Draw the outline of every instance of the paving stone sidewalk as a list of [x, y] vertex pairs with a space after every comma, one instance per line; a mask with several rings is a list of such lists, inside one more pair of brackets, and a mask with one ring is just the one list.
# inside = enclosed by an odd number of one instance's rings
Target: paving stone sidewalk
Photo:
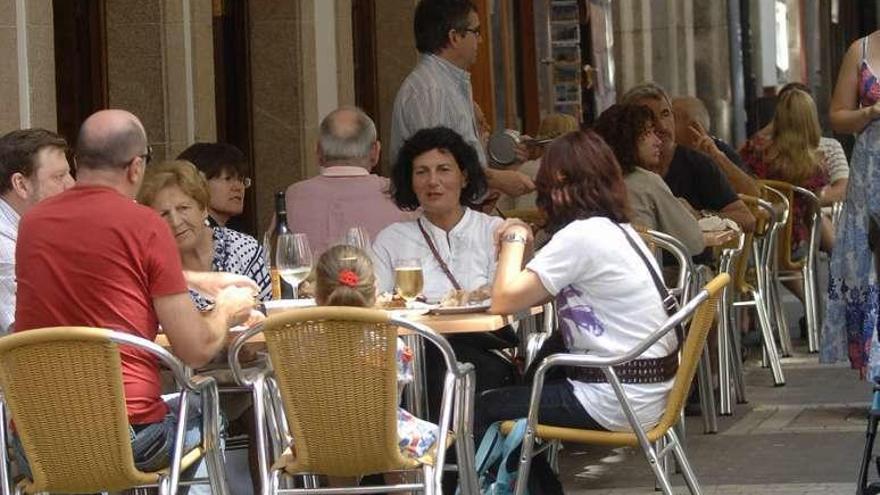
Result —
[[[870, 387], [851, 370], [845, 367], [819, 365], [815, 355], [799, 354], [783, 360], [787, 383], [785, 387], [774, 387], [769, 370], [760, 368], [757, 363], [749, 363], [746, 372], [748, 403], [736, 405], [734, 416], [719, 418], [719, 433], [705, 435], [699, 417], [688, 417], [686, 442], [689, 456], [705, 494], [731, 495], [748, 494], [853, 494], [866, 428], [865, 414], [871, 397]], [[570, 445], [561, 453], [560, 464], [566, 493], [581, 495], [656, 494], [653, 475], [640, 450], [628, 448], [614, 449]], [[678, 493], [688, 493], [679, 475], [672, 478]]]

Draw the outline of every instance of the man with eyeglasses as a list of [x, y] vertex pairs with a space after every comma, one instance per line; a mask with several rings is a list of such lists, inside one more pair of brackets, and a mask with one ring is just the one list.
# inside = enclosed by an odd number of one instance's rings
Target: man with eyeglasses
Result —
[[[476, 62], [479, 45], [482, 40], [482, 27], [474, 4], [469, 0], [420, 0], [415, 10], [414, 31], [417, 49], [420, 53], [419, 63], [403, 82], [396, 96], [393, 109], [391, 132], [391, 160], [395, 160], [404, 141], [421, 129], [442, 126], [450, 128], [462, 136], [467, 143], [474, 147], [484, 168], [488, 165], [486, 152], [474, 114], [474, 104], [469, 69]], [[535, 185], [528, 176], [517, 171], [486, 168], [486, 173], [490, 188], [514, 197], [533, 191]]]
[[35, 128], [11, 131], [0, 138], [0, 334], [6, 334], [14, 322], [16, 299], [15, 259], [20, 217], [38, 203], [71, 188], [74, 183], [66, 156], [67, 144], [64, 138], [54, 132], [43, 129]]
[[246, 176], [247, 158], [236, 146], [226, 143], [214, 143], [196, 142], [179, 154], [178, 159], [188, 161], [194, 164], [206, 180], [209, 194], [208, 219], [212, 227], [219, 226], [241, 231], [240, 219], [235, 218], [243, 212], [245, 191], [252, 185], [251, 178]]
[[[154, 210], [133, 201], [142, 183], [150, 153], [144, 127], [133, 114], [120, 110], [102, 110], [89, 117], [81, 126], [76, 146], [78, 185], [31, 208], [20, 220], [15, 272], [18, 280], [15, 332], [55, 326], [83, 326], [114, 329], [154, 341], [160, 324], [176, 356], [194, 369], [209, 362], [225, 344], [228, 329], [247, 320], [253, 307], [256, 285], [248, 279], [227, 274], [191, 273], [185, 276], [172, 231]], [[153, 471], [168, 465], [176, 424], [176, 416], [169, 414], [169, 404], [162, 397], [158, 363], [140, 350], [120, 349], [123, 379], [135, 466], [144, 471]], [[199, 315], [189, 296], [187, 284], [209, 293], [213, 286], [214, 309]], [[187, 423], [187, 446], [199, 442], [199, 420]], [[15, 452], [26, 467], [19, 444]]]

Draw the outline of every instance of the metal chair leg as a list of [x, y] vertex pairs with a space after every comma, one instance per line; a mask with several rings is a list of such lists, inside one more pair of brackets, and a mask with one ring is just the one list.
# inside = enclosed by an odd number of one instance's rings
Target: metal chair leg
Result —
[[768, 288], [770, 299], [772, 301], [773, 307], [768, 306], [768, 314], [772, 317], [775, 313], [775, 325], [780, 341], [780, 348], [782, 356], [788, 357], [793, 355], [793, 347], [782, 300], [779, 287], [781, 283], [777, 281], [770, 281]]
[[[730, 344], [729, 348], [734, 389], [737, 402], [741, 404], [747, 402], [745, 388], [744, 375], [741, 350], [741, 342], [737, 320], [734, 318], [729, 329]], [[735, 310], [731, 312], [735, 314]]]
[[714, 433], [718, 432], [716, 407], [715, 406], [713, 386], [711, 376], [711, 363], [708, 348], [708, 346], [704, 346], [702, 355], [699, 366], [697, 378], [704, 425], [704, 433]]
[[725, 288], [717, 311], [718, 315], [717, 320], [719, 322], [716, 327], [717, 341], [718, 370], [719, 384], [719, 414], [724, 415], [732, 415], [731, 384], [730, 374], [732, 369], [730, 346], [730, 324], [728, 298], [728, 288]]
[[775, 386], [783, 386], [785, 381], [775, 341], [770, 324], [769, 317], [767, 310], [764, 304], [763, 294], [758, 289], [751, 292], [755, 302], [756, 311], [758, 314], [759, 322], [764, 342], [764, 348], [767, 354], [767, 358], [773, 374]]
[[808, 352], [813, 353], [818, 352], [819, 332], [820, 319], [819, 318], [819, 309], [818, 292], [816, 284], [816, 274], [814, 260], [808, 260], [803, 269], [804, 291], [804, 302], [807, 326], [808, 346]]
[[702, 493], [700, 485], [680, 443], [674, 429], [669, 429], [666, 435], [670, 438], [670, 442], [672, 442], [673, 450], [676, 460], [681, 469], [683, 476], [692, 495], [701, 495]]

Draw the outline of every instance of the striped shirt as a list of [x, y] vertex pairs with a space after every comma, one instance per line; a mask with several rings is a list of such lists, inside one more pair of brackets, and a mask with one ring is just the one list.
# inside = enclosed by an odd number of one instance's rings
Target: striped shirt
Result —
[[15, 261], [17, 235], [20, 216], [6, 201], [0, 199], [0, 335], [8, 333], [10, 325], [14, 322], [15, 317], [16, 295]]
[[448, 127], [461, 135], [467, 143], [474, 147], [477, 152], [480, 163], [485, 167], [487, 163], [485, 152], [480, 140], [474, 113], [472, 88], [469, 72], [460, 68], [443, 58], [432, 54], [422, 54], [419, 63], [403, 82], [396, 96], [393, 108], [391, 132], [391, 161], [396, 161], [397, 155], [404, 141], [421, 129], [442, 126]]

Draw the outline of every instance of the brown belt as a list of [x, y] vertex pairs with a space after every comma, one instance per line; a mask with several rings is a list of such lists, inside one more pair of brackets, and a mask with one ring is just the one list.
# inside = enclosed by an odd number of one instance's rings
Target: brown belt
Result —
[[[664, 357], [658, 358], [652, 358], [638, 359], [613, 367], [616, 374], [622, 383], [634, 384], [660, 383], [672, 379], [678, 371], [678, 353], [675, 352]], [[607, 379], [603, 371], [598, 368], [569, 368], [569, 377], [580, 382], [591, 383], [606, 383]]]

